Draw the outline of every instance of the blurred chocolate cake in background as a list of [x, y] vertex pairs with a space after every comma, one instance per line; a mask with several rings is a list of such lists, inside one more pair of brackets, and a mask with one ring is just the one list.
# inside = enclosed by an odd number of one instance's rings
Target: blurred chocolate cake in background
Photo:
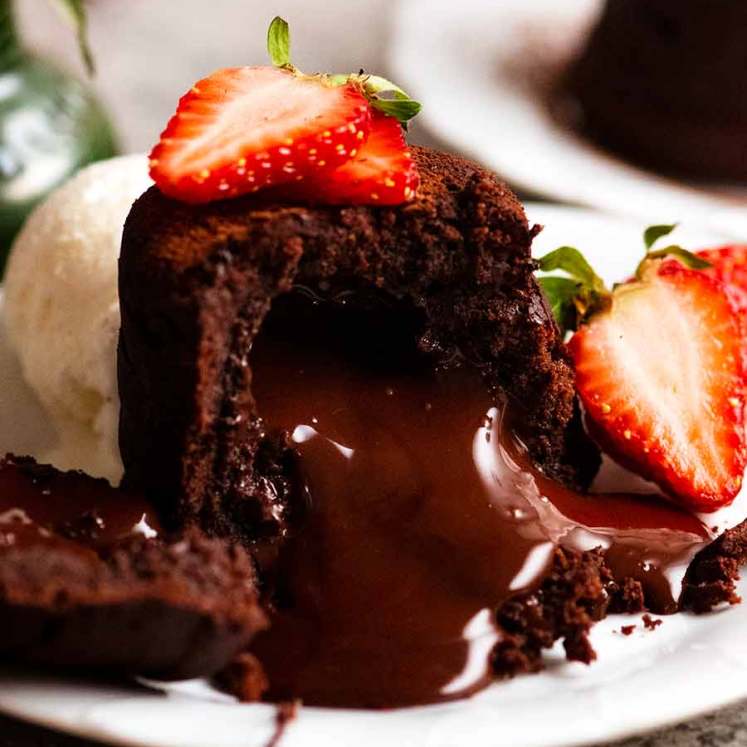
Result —
[[607, 0], [599, 21], [570, 72], [570, 87], [582, 107], [584, 131], [604, 145], [657, 171], [699, 178], [747, 182], [747, 3], [739, 0]]

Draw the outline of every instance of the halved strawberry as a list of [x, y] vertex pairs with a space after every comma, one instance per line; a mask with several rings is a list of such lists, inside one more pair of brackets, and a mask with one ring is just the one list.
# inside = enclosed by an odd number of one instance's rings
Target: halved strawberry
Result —
[[727, 286], [733, 302], [740, 314], [747, 318], [747, 245], [728, 245], [720, 247], [707, 249], [696, 252], [697, 255], [711, 264], [711, 268], [703, 271], [721, 281]]
[[326, 174], [356, 155], [370, 130], [370, 105], [358, 86], [351, 83], [335, 86], [325, 78], [305, 76], [289, 70], [270, 67], [239, 67], [219, 70], [196, 84], [180, 101], [177, 109], [150, 155], [150, 175], [163, 193], [187, 202], [203, 202], [237, 196], [269, 186], [299, 180], [312, 175]]
[[414, 197], [419, 181], [418, 172], [405, 140], [403, 128], [396, 118], [374, 111], [372, 115], [371, 128], [367, 141], [363, 143], [356, 156], [331, 173], [311, 176], [298, 183], [279, 189], [279, 196], [288, 199], [300, 199], [306, 202], [342, 205], [364, 204], [379, 205], [394, 205], [409, 201]]
[[640, 279], [617, 287], [608, 299], [607, 308], [592, 315], [569, 342], [576, 369], [578, 390], [596, 435], [613, 456], [661, 486], [667, 492], [692, 508], [709, 512], [731, 502], [740, 489], [747, 456], [744, 421], [746, 376], [740, 348], [739, 318], [721, 283], [700, 271], [687, 268], [673, 260], [650, 260], [641, 268]]

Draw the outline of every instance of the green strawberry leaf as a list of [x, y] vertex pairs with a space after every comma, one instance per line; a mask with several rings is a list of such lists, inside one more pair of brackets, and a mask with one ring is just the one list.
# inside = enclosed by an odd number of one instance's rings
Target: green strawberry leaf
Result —
[[644, 232], [644, 244], [647, 252], [649, 252], [655, 243], [660, 239], [668, 235], [676, 228], [678, 224], [661, 224], [649, 226]]
[[410, 120], [416, 116], [421, 109], [421, 104], [413, 100], [403, 100], [385, 99], [377, 97], [371, 100], [371, 105], [376, 109], [389, 116], [396, 118], [402, 126], [406, 128]]
[[600, 292], [605, 290], [604, 282], [596, 273], [580, 251], [573, 247], [562, 246], [539, 259], [539, 269], [547, 273], [558, 269], [564, 272], [579, 283], [593, 290]]
[[363, 88], [373, 107], [387, 115], [395, 117], [406, 130], [408, 122], [418, 114], [422, 108], [420, 103], [414, 100], [400, 87], [385, 78], [370, 75], [363, 81]]
[[712, 264], [706, 260], [687, 250], [677, 245], [672, 245], [665, 248], [647, 253], [647, 259], [656, 259], [671, 256], [676, 258], [687, 268], [699, 270], [711, 268]]
[[95, 66], [93, 56], [87, 40], [87, 16], [85, 6], [83, 0], [52, 0], [53, 4], [57, 9], [75, 30], [80, 52], [87, 71], [91, 76], [95, 71]]
[[273, 65], [282, 68], [292, 68], [290, 56], [290, 35], [288, 23], [281, 16], [276, 16], [270, 24], [267, 34], [267, 47], [269, 56]]
[[561, 271], [566, 274], [540, 277], [539, 281], [562, 333], [573, 331], [590, 316], [608, 307], [611, 299], [611, 294], [600, 277], [595, 272], [579, 250], [569, 246], [564, 246], [551, 252], [539, 259], [539, 269], [545, 272]]
[[370, 75], [365, 76], [364, 89], [367, 93], [374, 95], [386, 93], [395, 98], [409, 101], [410, 97], [403, 89], [392, 82], [380, 76]]
[[389, 116], [395, 117], [406, 130], [409, 121], [417, 115], [422, 108], [420, 103], [412, 99], [403, 89], [392, 82], [380, 76], [368, 75], [362, 72], [358, 74], [332, 74], [327, 76], [327, 80], [334, 85], [342, 85], [348, 82], [355, 82], [359, 84], [370, 103], [372, 107]]
[[558, 325], [563, 332], [576, 329], [578, 320], [575, 300], [580, 290], [580, 285], [569, 278], [557, 276], [544, 276], [538, 281], [547, 299], [554, 317]]
[[667, 257], [673, 257], [686, 267], [697, 270], [710, 268], [710, 263], [678, 245], [670, 245], [661, 249], [651, 250], [655, 243], [660, 239], [669, 235], [679, 224], [662, 224], [649, 226], [644, 232], [644, 244], [646, 248], [646, 252], [636, 269], [635, 275], [639, 280], [643, 278], [649, 261], [663, 259]]

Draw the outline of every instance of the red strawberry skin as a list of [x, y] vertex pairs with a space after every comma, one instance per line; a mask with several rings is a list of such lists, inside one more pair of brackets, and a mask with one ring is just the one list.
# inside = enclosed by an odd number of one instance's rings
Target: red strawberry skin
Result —
[[711, 263], [712, 267], [703, 271], [707, 274], [718, 279], [726, 285], [733, 302], [740, 314], [747, 320], [747, 245], [727, 245], [721, 247], [706, 249], [697, 252], [697, 255]]
[[395, 205], [405, 203], [413, 199], [419, 184], [419, 177], [416, 166], [406, 143], [403, 129], [395, 118], [374, 111], [372, 115], [371, 128], [368, 138], [355, 157], [338, 168], [334, 172], [314, 175], [302, 181], [279, 190], [282, 198], [329, 205]]
[[595, 316], [572, 337], [569, 346], [576, 366], [578, 390], [592, 431], [613, 457], [645, 477], [658, 483], [673, 499], [695, 510], [712, 511], [730, 503], [741, 488], [747, 455], [745, 440], [745, 370], [741, 350], [739, 316], [720, 281], [671, 260], [651, 266], [643, 281], [630, 283], [616, 289], [610, 309]]
[[320, 79], [300, 76], [288, 71], [270, 67], [240, 67], [219, 70], [199, 82], [180, 99], [177, 109], [150, 155], [150, 175], [163, 193], [183, 201], [198, 203], [234, 197], [264, 188], [330, 172], [355, 156], [369, 134], [371, 113], [367, 100], [355, 85], [330, 86]]

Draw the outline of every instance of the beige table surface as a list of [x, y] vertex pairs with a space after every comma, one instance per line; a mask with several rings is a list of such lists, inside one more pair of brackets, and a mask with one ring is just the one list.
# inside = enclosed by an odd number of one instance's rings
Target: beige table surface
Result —
[[[174, 108], [178, 97], [196, 80], [219, 67], [246, 64], [261, 64], [266, 60], [264, 48], [266, 27], [274, 14], [283, 15], [291, 24], [295, 62], [303, 69], [345, 72], [360, 68], [384, 74], [390, 10], [397, 0], [182, 0], [89, 0], [91, 42], [99, 68], [94, 84], [114, 117], [123, 151], [146, 151], [154, 142]], [[647, 736], [618, 743], [627, 747], [734, 747], [747, 744], [747, 712], [742, 704]], [[49, 9], [48, 0], [15, 0], [26, 37], [35, 48], [82, 74], [72, 37]], [[0, 747], [82, 747], [83, 742], [63, 740], [48, 733], [34, 732], [0, 719]], [[427, 133], [415, 126], [411, 134], [414, 141], [431, 142]], [[698, 677], [693, 674], [693, 687], [698, 687]]]

